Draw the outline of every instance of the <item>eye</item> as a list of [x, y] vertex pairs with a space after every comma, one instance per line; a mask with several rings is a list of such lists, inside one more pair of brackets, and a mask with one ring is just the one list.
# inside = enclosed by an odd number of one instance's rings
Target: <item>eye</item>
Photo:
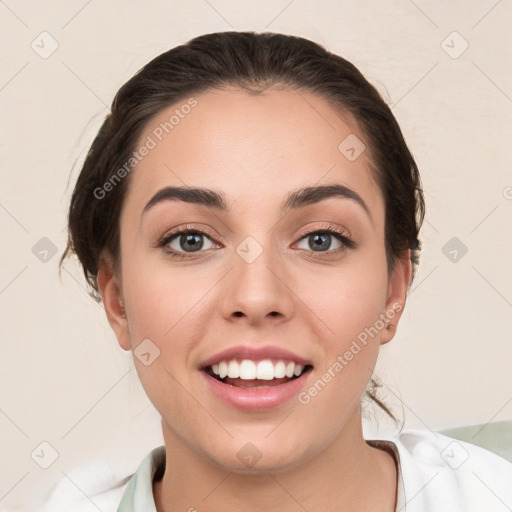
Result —
[[187, 254], [201, 252], [208, 249], [214, 248], [218, 246], [207, 233], [196, 228], [195, 229], [184, 227], [167, 234], [158, 244], [158, 246], [164, 248], [164, 250], [173, 256], [182, 257], [187, 257]]
[[346, 248], [351, 248], [355, 246], [355, 243], [347, 236], [343, 230], [339, 230], [331, 227], [327, 227], [315, 231], [311, 231], [302, 237], [298, 243], [306, 246], [302, 246], [298, 245], [296, 248], [316, 252], [337, 252]]

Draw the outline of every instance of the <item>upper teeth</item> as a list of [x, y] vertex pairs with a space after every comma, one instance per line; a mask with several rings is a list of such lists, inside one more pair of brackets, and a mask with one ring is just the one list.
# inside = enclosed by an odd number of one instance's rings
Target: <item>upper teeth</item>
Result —
[[248, 359], [244, 359], [239, 362], [235, 360], [226, 361], [222, 361], [217, 364], [212, 365], [212, 371], [222, 379], [227, 376], [230, 378], [239, 378], [245, 380], [251, 380], [255, 379], [266, 380], [271, 380], [275, 378], [282, 378], [287, 377], [300, 376], [304, 368], [303, 365], [292, 362], [285, 363], [284, 361], [278, 361], [274, 363], [270, 360], [263, 360], [256, 362]]

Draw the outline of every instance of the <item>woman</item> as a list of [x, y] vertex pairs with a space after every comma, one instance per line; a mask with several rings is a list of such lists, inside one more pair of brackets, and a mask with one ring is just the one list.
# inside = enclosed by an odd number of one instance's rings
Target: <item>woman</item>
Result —
[[[498, 510], [512, 499], [505, 478], [512, 477], [511, 464], [488, 451], [429, 432], [409, 432], [388, 440], [374, 441], [363, 438], [360, 401], [365, 391], [386, 408], [373, 394], [371, 378], [380, 347], [394, 337], [418, 261], [418, 234], [425, 214], [419, 172], [388, 105], [352, 64], [306, 39], [270, 33], [229, 32], [203, 35], [152, 60], [119, 90], [108, 116], [93, 143], [76, 184], [69, 211], [69, 243], [64, 257], [75, 252], [96, 297], [101, 300], [121, 348], [133, 351], [136, 368], [147, 395], [161, 415], [165, 446], [153, 449], [124, 488], [118, 511], [232, 510], [383, 511]], [[500, 499], [483, 489], [483, 481]]]

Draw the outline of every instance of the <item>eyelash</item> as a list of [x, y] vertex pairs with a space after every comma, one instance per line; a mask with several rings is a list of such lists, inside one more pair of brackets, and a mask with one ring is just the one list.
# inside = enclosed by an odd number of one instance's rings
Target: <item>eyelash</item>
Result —
[[[329, 226], [325, 226], [314, 230], [301, 233], [298, 242], [309, 236], [315, 234], [331, 234], [345, 246], [336, 250], [318, 251], [306, 250], [321, 258], [324, 252], [328, 254], [338, 253], [348, 249], [352, 249], [356, 247], [356, 243], [346, 235], [346, 231]], [[194, 253], [186, 253], [165, 247], [177, 237], [184, 234], [190, 234], [203, 235], [209, 238], [216, 243], [212, 236], [208, 232], [188, 226], [184, 226], [163, 236], [161, 240], [157, 243], [157, 247], [164, 249], [167, 254], [174, 258], [189, 258], [193, 257]], [[200, 253], [205, 251], [196, 251]]]

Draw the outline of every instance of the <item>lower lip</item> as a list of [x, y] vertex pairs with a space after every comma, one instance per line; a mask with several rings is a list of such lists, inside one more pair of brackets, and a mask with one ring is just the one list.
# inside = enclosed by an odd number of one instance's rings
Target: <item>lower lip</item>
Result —
[[311, 371], [311, 369], [297, 378], [282, 384], [270, 387], [258, 388], [243, 388], [226, 384], [212, 377], [204, 371], [201, 372], [213, 394], [229, 405], [241, 410], [248, 411], [262, 411], [276, 408], [284, 404], [299, 393], [305, 384]]

